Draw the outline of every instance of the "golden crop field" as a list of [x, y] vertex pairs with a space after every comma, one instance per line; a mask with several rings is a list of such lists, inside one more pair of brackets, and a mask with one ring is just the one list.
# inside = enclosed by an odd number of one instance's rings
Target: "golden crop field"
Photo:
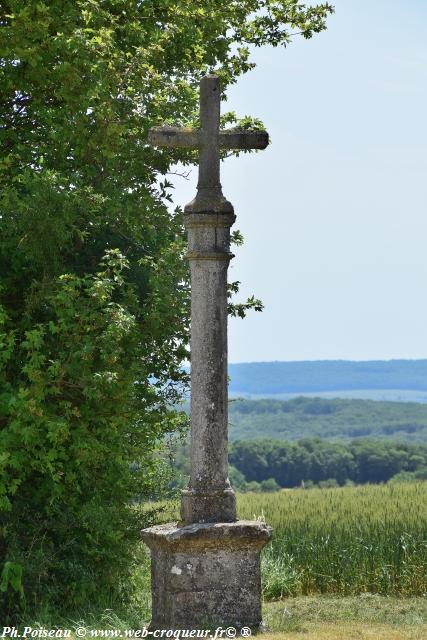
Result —
[[262, 518], [274, 528], [273, 542], [263, 551], [263, 587], [266, 598], [276, 598], [286, 595], [321, 593], [354, 594], [367, 592], [385, 594], [422, 595], [427, 593], [427, 482], [383, 485], [371, 485], [326, 489], [297, 489], [269, 494], [263, 493], [244, 494], [239, 496], [239, 517], [245, 519]]

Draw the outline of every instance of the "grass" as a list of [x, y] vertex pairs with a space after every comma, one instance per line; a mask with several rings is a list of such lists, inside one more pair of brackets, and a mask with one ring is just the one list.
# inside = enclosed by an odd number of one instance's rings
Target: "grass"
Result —
[[311, 596], [285, 599], [279, 602], [267, 603], [264, 608], [264, 616], [270, 632], [260, 636], [266, 640], [274, 640], [278, 638], [305, 640], [356, 640], [423, 640], [427, 635], [427, 600], [423, 598], [406, 598], [387, 597], [370, 594], [345, 598], [326, 596]]
[[[427, 637], [427, 598], [409, 598], [387, 597], [370, 594], [363, 595], [344, 598], [332, 596], [313, 596], [290, 598], [264, 604], [264, 618], [269, 631], [259, 635], [260, 640], [324, 640], [422, 640]], [[85, 627], [90, 638], [90, 630], [117, 630], [137, 629], [149, 622], [149, 612], [145, 611], [135, 618], [136, 611], [118, 613], [108, 610], [101, 612], [86, 610], [77, 613], [69, 619], [55, 620], [47, 617], [25, 622], [26, 626], [52, 628], [56, 627], [71, 629], [73, 640], [77, 637], [75, 633], [76, 626]]]
[[306, 625], [302, 631], [272, 633], [259, 636], [265, 640], [425, 640], [427, 627], [417, 629], [399, 628], [393, 628], [386, 625], [334, 624], [316, 624], [314, 625]]

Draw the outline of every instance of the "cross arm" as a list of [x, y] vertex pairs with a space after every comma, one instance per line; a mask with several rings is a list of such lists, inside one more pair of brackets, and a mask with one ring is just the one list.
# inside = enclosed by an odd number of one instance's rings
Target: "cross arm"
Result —
[[267, 131], [262, 130], [252, 131], [240, 129], [230, 129], [228, 130], [220, 131], [219, 136], [219, 144], [220, 148], [235, 149], [265, 149], [269, 143], [269, 136]]
[[199, 145], [199, 130], [168, 126], [162, 126], [160, 127], [154, 127], [149, 130], [148, 139], [149, 143], [154, 146], [176, 148], [197, 148]]
[[[149, 143], [154, 146], [174, 148], [197, 148], [201, 146], [202, 142], [202, 138], [200, 130], [180, 128], [180, 127], [163, 126], [150, 129], [148, 137]], [[262, 130], [252, 131], [237, 129], [230, 129], [219, 132], [219, 147], [223, 149], [265, 149], [269, 143], [269, 137], [267, 132]]]

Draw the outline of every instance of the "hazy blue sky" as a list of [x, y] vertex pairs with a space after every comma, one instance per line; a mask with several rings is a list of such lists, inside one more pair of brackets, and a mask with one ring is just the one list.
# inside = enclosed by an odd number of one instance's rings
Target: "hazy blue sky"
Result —
[[[278, 360], [427, 358], [427, 0], [335, 0], [336, 14], [329, 19], [329, 29], [308, 42], [297, 37], [287, 49], [263, 49], [253, 52], [257, 68], [239, 80], [221, 109], [261, 117], [273, 140], [267, 151], [225, 160], [221, 166], [223, 191], [235, 208], [238, 229], [245, 235], [245, 243], [231, 263], [230, 279], [242, 281], [242, 294], [254, 293], [265, 302], [264, 313], [253, 313], [245, 320], [230, 320], [229, 351], [231, 362]], [[190, 181], [176, 180], [175, 203], [184, 204], [194, 196], [197, 173], [194, 169]]]

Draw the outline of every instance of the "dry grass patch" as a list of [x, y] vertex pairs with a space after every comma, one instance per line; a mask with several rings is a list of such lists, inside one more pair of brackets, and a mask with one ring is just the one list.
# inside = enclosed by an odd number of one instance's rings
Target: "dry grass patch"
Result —
[[427, 636], [427, 624], [416, 628], [400, 627], [395, 627], [388, 625], [372, 625], [350, 623], [336, 624], [328, 624], [324, 623], [320, 624], [310, 623], [302, 627], [300, 631], [296, 631], [272, 633], [266, 633], [257, 637], [264, 640], [424, 640]]
[[386, 597], [370, 594], [345, 598], [326, 596], [318, 596], [291, 598], [264, 604], [264, 619], [270, 632], [260, 635], [267, 640], [274, 640], [280, 638], [306, 640], [314, 639], [341, 640], [425, 640], [427, 636], [427, 598], [406, 598]]

